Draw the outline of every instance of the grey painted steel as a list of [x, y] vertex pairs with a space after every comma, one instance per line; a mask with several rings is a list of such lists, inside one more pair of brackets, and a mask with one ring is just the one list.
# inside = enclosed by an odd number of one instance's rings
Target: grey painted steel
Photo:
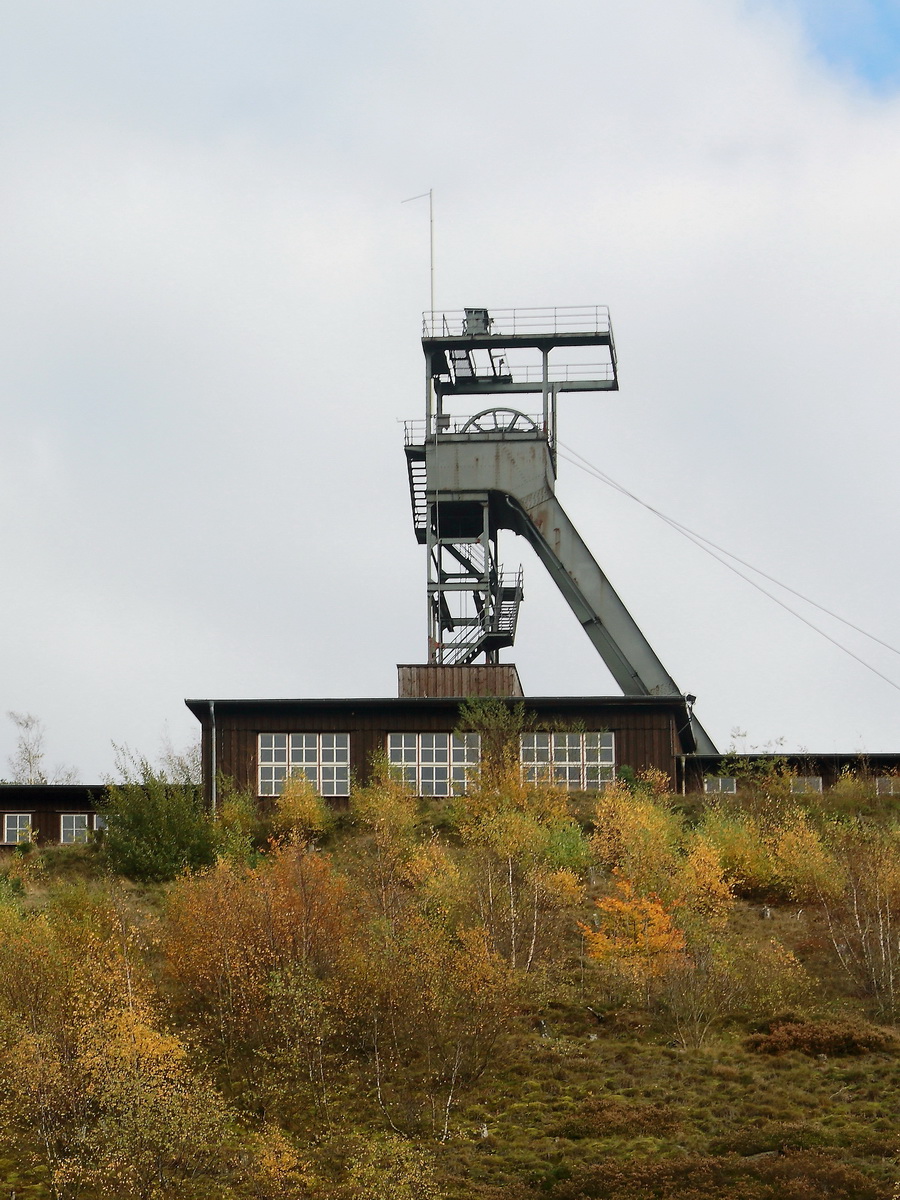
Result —
[[[683, 696], [582, 540], [555, 495], [557, 394], [568, 390], [601, 391], [618, 389], [617, 359], [608, 309], [600, 305], [569, 308], [510, 310], [465, 309], [457, 313], [425, 313], [422, 344], [426, 362], [426, 409], [423, 435], [411, 439], [408, 426], [406, 450], [416, 536], [428, 546], [429, 652], [433, 665], [467, 664], [483, 654], [489, 663], [498, 663], [497, 650], [513, 643], [522, 588], [521, 577], [505, 586], [497, 557], [497, 531], [508, 527], [530, 542], [626, 696]], [[494, 406], [462, 421], [446, 411], [445, 402], [458, 396], [484, 393], [495, 397]], [[551, 352], [568, 347], [599, 347], [606, 360], [599, 364], [550, 364]], [[504, 405], [504, 397], [518, 393], [541, 393], [543, 414], [536, 420]], [[692, 728], [700, 753], [716, 753], [712, 741], [695, 719]], [[523, 350], [541, 355], [539, 367], [518, 358]]]
[[[476, 433], [439, 435], [426, 440], [425, 455], [429, 502], [437, 504], [489, 497], [494, 527], [509, 528], [529, 540], [625, 695], [681, 696], [680, 689], [666, 670], [580, 536], [555, 495], [552, 456], [545, 436], [512, 431], [498, 440], [496, 433], [490, 440]], [[698, 753], [715, 753], [714, 744], [695, 718], [693, 724]]]

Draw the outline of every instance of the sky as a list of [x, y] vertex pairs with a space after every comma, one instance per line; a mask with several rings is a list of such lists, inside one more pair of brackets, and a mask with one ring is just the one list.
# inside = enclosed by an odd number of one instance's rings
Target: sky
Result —
[[[446, 2], [319, 0], [3, 1], [0, 47], [0, 537], [0, 711], [33, 712], [46, 724], [48, 765], [73, 765], [88, 783], [113, 771], [113, 742], [153, 757], [166, 739], [181, 747], [197, 733], [183, 698], [395, 696], [397, 665], [426, 659], [425, 559], [411, 527], [401, 421], [422, 417], [424, 383], [419, 314], [429, 305], [428, 204], [404, 199], [434, 189], [436, 307], [609, 304], [619, 356], [620, 392], [560, 399], [560, 440], [646, 502], [889, 644], [899, 646], [897, 329], [900, 324], [900, 4], [845, 0], [609, 0]], [[780, 591], [780, 595], [891, 682], [855, 661], [622, 494], [563, 460], [557, 492], [577, 528], [719, 747], [900, 752], [900, 656]], [[528, 694], [616, 694], [609, 675], [528, 546], [510, 533], [500, 549], [507, 567], [525, 566], [525, 596], [513, 659]], [[12, 722], [0, 720], [0, 777], [16, 740]]]

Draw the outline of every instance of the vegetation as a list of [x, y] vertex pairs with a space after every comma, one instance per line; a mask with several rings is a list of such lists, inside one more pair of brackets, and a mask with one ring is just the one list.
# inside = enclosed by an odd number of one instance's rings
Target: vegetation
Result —
[[135, 880], [161, 882], [172, 880], [183, 871], [211, 865], [216, 859], [217, 832], [207, 817], [202, 803], [200, 786], [189, 778], [174, 778], [157, 770], [145, 759], [120, 751], [119, 764], [123, 782], [109, 785], [100, 813], [106, 824], [104, 840], [107, 860], [114, 871]]
[[90, 846], [17, 849], [0, 862], [0, 1183], [21, 1200], [92, 1200], [96, 1197], [390, 1200], [713, 1200], [888, 1200], [896, 1193], [900, 1099], [898, 939], [900, 822], [865, 779], [845, 779], [816, 805], [793, 795], [781, 771], [742, 780], [740, 794], [688, 809], [659, 775], [632, 776], [589, 798], [522, 781], [504, 725], [484, 771], [452, 805], [417, 801], [383, 762], [344, 813], [334, 813], [297, 779], [265, 814], [222, 780], [215, 822], [207, 818], [188, 779], [176, 784], [135, 759], [127, 782], [110, 788], [106, 839]]
[[50, 771], [45, 765], [46, 753], [45, 749], [46, 737], [44, 725], [40, 718], [33, 714], [13, 711], [8, 711], [6, 715], [16, 729], [16, 743], [14, 753], [8, 758], [9, 780], [0, 779], [0, 782], [10, 782], [28, 784], [69, 784], [78, 782], [78, 773], [75, 768], [58, 765]]

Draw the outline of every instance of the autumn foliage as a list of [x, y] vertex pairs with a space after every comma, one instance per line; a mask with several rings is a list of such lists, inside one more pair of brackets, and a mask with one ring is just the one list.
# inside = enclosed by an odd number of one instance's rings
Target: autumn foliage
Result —
[[[215, 861], [181, 862], [174, 879], [144, 888], [98, 871], [77, 883], [58, 883], [41, 855], [11, 855], [0, 872], [0, 1086], [0, 1169], [27, 1200], [95, 1200], [99, 1197], [319, 1200], [581, 1197], [890, 1195], [883, 1137], [868, 1165], [844, 1165], [829, 1149], [830, 1126], [771, 1115], [771, 1096], [740, 1129], [705, 1133], [709, 1104], [688, 1103], [669, 1079], [714, 1077], [738, 1107], [760, 1073], [800, 1059], [824, 1078], [831, 1058], [896, 1060], [900, 841], [891, 822], [850, 816], [845, 781], [838, 815], [796, 806], [780, 779], [752, 806], [715, 800], [698, 812], [687, 810], [657, 773], [614, 783], [589, 798], [523, 777], [514, 748], [522, 713], [482, 732], [495, 751], [462, 795], [438, 807], [418, 800], [383, 761], [339, 818], [299, 779], [265, 811], [223, 786], [221, 809], [199, 839]], [[779, 1158], [749, 1165], [735, 1158], [759, 1145]], [[653, 1084], [639, 1082], [641, 1070], [665, 1054], [664, 1069]], [[837, 1079], [826, 1095], [835, 1106], [854, 1084]]]

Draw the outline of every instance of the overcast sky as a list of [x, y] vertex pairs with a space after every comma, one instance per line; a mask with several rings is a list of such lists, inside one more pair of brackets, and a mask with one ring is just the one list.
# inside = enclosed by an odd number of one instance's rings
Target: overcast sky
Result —
[[[400, 421], [422, 416], [421, 312], [428, 304], [428, 204], [400, 201], [434, 188], [437, 307], [609, 304], [619, 353], [621, 392], [560, 399], [560, 438], [644, 500], [887, 642], [898, 646], [898, 332], [900, 321], [900, 17], [891, 3], [737, 0], [358, 2], [351, 0], [4, 0], [0, 61], [0, 430], [2, 708], [37, 713], [47, 725], [49, 757], [96, 781], [113, 768], [112, 740], [153, 756], [166, 733], [179, 746], [196, 730], [183, 698], [396, 695], [396, 665], [426, 658], [425, 558], [412, 533]], [[563, 461], [558, 496], [657, 652], [722, 747], [739, 727], [749, 748], [784, 738], [787, 749], [900, 751], [900, 694], [632, 502]], [[507, 567], [525, 564], [526, 590], [514, 659], [528, 694], [616, 694], [610, 677], [527, 545], [510, 534], [501, 550]], [[883, 674], [900, 684], [900, 657], [782, 595]], [[13, 726], [0, 721], [0, 776], [14, 744]]]

